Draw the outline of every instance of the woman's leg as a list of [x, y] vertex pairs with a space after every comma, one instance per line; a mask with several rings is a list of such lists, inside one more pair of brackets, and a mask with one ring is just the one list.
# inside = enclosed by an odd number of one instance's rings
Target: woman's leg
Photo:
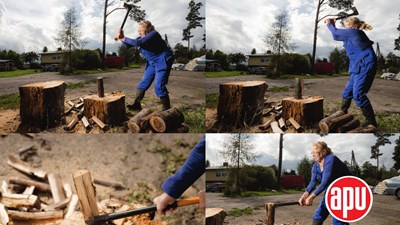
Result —
[[140, 103], [144, 97], [146, 91], [150, 86], [154, 79], [155, 75], [155, 71], [154, 66], [147, 62], [145, 70], [142, 78], [138, 84], [137, 87], [136, 97], [135, 98], [134, 103], [131, 104], [127, 106], [129, 110], [141, 110], [141, 105]]
[[156, 95], [160, 98], [162, 105], [162, 111], [166, 110], [170, 108], [170, 104], [169, 93], [166, 86], [167, 85], [171, 69], [173, 60], [173, 58], [166, 59], [165, 56], [158, 61], [156, 65], [155, 82], [154, 86]]

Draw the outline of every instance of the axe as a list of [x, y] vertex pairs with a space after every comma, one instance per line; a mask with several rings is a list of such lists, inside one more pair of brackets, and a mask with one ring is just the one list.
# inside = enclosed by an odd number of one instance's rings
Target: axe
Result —
[[359, 15], [359, 13], [356, 7], [354, 5], [352, 8], [351, 6], [352, 12], [353, 13], [348, 14], [344, 12], [338, 14], [338, 18], [337, 16], [336, 20], [339, 20], [347, 18], [347, 17]]
[[[151, 213], [157, 211], [157, 209], [156, 205], [138, 209], [130, 210], [123, 212], [114, 213], [102, 215], [94, 216], [93, 221], [85, 221], [88, 222], [92, 222], [93, 225], [100, 225], [105, 223], [105, 222], [123, 218], [137, 215], [147, 213]], [[179, 207], [184, 206], [195, 204], [199, 204], [200, 202], [200, 198], [198, 197], [194, 197], [190, 198], [179, 200], [172, 204], [167, 206], [164, 211], [171, 209]]]
[[[130, 12], [132, 8], [132, 5], [131, 4], [127, 4], [125, 1], [123, 6], [125, 6], [123, 7], [127, 9], [127, 11], [121, 26], [120, 29], [122, 30], [124, 26]], [[117, 41], [118, 39], [116, 38], [113, 40]]]

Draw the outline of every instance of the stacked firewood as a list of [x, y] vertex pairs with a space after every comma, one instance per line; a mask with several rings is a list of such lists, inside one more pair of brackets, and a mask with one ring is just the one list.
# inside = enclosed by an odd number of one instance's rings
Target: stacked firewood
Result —
[[341, 110], [338, 111], [326, 117], [319, 122], [319, 127], [322, 133], [326, 135], [329, 133], [371, 133], [376, 132], [376, 127], [374, 126], [370, 126], [363, 128], [360, 127], [360, 121], [355, 116], [350, 113], [345, 113]]
[[144, 108], [137, 114], [128, 121], [128, 125], [129, 129], [132, 133], [167, 133], [165, 132], [174, 133], [188, 133], [189, 129], [187, 125], [184, 124], [184, 116], [182, 112], [176, 108], [172, 108], [164, 111], [158, 112], [154, 112], [150, 109]]
[[263, 119], [265, 122], [257, 128], [261, 130], [266, 132], [279, 133], [292, 132], [290, 133], [296, 132], [300, 133], [304, 131], [303, 130], [302, 126], [300, 126], [298, 122], [292, 118], [290, 118], [286, 120], [282, 117], [282, 106], [281, 102], [265, 102], [265, 106], [263, 111], [262, 113]]

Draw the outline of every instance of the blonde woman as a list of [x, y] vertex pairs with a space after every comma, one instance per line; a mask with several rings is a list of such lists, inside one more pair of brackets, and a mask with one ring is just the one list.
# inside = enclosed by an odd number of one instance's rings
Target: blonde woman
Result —
[[144, 97], [145, 93], [154, 81], [155, 83], [154, 87], [156, 95], [160, 98], [162, 105], [162, 110], [166, 110], [170, 108], [170, 101], [168, 91], [166, 85], [167, 85], [170, 72], [174, 58], [172, 50], [167, 45], [160, 35], [155, 29], [151, 22], [146, 20], [138, 22], [138, 31], [139, 37], [132, 39], [124, 36], [123, 30], [120, 29], [115, 38], [122, 41], [125, 46], [129, 47], [136, 46], [140, 48], [140, 52], [143, 54], [147, 61], [147, 62], [143, 76], [137, 87], [136, 97], [133, 103], [127, 106], [129, 110], [141, 110], [141, 102]]
[[[305, 191], [298, 201], [300, 205], [312, 206], [313, 199], [327, 189], [330, 184], [335, 180], [340, 177], [345, 176], [352, 175], [347, 167], [339, 158], [335, 156], [325, 142], [317, 142], [312, 145], [311, 152], [313, 159], [315, 162], [312, 168], [311, 172], [312, 174], [310, 182]], [[325, 221], [329, 214], [325, 203], [325, 199], [323, 198], [320, 203], [313, 217], [313, 225], [322, 225], [324, 221]], [[333, 225], [343, 225], [349, 223], [342, 222], [334, 218], [333, 219]], [[320, 182], [319, 186], [315, 189], [317, 182]]]
[[362, 125], [362, 127], [366, 127], [369, 125], [377, 126], [373, 109], [370, 101], [367, 96], [367, 94], [371, 87], [376, 73], [377, 63], [377, 58], [372, 46], [374, 42], [369, 39], [363, 30], [371, 30], [373, 27], [360, 20], [356, 17], [349, 17], [344, 22], [345, 29], [337, 29], [335, 26], [336, 19], [326, 19], [325, 22], [332, 34], [334, 40], [343, 42], [348, 57], [350, 62], [348, 71], [350, 75], [350, 80], [346, 85], [342, 95], [342, 110], [346, 114], [353, 98], [358, 108], [359, 106], [366, 120]]

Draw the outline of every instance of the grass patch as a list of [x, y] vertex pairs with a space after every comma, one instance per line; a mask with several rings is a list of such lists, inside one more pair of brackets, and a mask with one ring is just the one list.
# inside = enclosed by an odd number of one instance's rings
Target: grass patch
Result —
[[378, 115], [376, 118], [378, 125], [378, 129], [379, 131], [383, 131], [385, 133], [400, 133], [400, 114], [398, 113], [392, 113], [394, 114], [386, 115]]
[[74, 90], [72, 89], [82, 88], [86, 85], [85, 84], [84, 82], [79, 82], [77, 83], [67, 83], [67, 89]]
[[0, 98], [0, 109], [4, 110], [9, 109], [15, 109], [19, 107], [20, 101], [19, 94], [17, 93], [14, 93], [12, 94], [1, 95]]
[[268, 87], [267, 92], [271, 92], [275, 93], [280, 92], [285, 92], [289, 91], [289, 87], [287, 86], [283, 86], [281, 87], [277, 86], [273, 86], [269, 88]]
[[344, 72], [342, 73], [330, 75], [322, 74], [317, 74], [309, 75], [311, 74], [300, 75], [296, 75], [288, 74], [282, 75], [277, 79], [290, 79], [299, 78], [304, 79], [321, 78], [330, 78], [335, 77], [348, 76], [348, 73], [346, 72]]
[[198, 107], [193, 110], [184, 109], [180, 109], [183, 114], [185, 119], [185, 123], [189, 128], [189, 132], [192, 133], [205, 133], [205, 108], [203, 107]]
[[252, 208], [248, 207], [241, 209], [237, 208], [233, 208], [233, 209], [227, 212], [228, 216], [239, 217], [243, 215], [248, 215], [252, 214], [253, 210]]
[[219, 98], [219, 94], [207, 94], [206, 97], [206, 108], [216, 108], [218, 105]]
[[15, 77], [22, 76], [26, 75], [33, 74], [41, 72], [41, 70], [37, 69], [29, 69], [25, 70], [20, 70], [10, 71], [6, 71], [0, 72], [0, 78], [11, 77]]
[[219, 72], [206, 72], [205, 74], [206, 78], [216, 78], [225, 77], [238, 76], [247, 75], [247, 72], [243, 71], [223, 71]]

